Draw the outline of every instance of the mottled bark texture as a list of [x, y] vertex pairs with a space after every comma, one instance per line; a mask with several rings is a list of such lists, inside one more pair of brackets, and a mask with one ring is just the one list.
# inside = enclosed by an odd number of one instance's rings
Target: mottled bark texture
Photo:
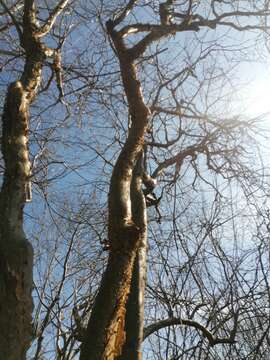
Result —
[[[130, 288], [134, 261], [139, 248], [144, 240], [146, 231], [146, 223], [144, 218], [139, 222], [134, 215], [134, 206], [132, 197], [136, 197], [136, 201], [140, 207], [144, 205], [144, 198], [141, 189], [141, 176], [136, 174], [135, 166], [142, 150], [144, 136], [148, 122], [149, 110], [143, 100], [140, 83], [137, 78], [136, 67], [133, 60], [130, 56], [120, 35], [114, 30], [111, 22], [108, 22], [108, 31], [114, 44], [118, 56], [124, 88], [128, 103], [131, 120], [131, 125], [128, 137], [115, 165], [111, 179], [109, 197], [109, 216], [108, 235], [110, 246], [110, 252], [107, 267], [103, 276], [102, 282], [92, 310], [81, 352], [80, 360], [111, 360], [116, 359], [122, 354], [122, 348], [126, 341], [125, 330], [126, 304]], [[136, 182], [136, 186], [132, 186], [132, 181]]]
[[[32, 247], [26, 238], [23, 228], [23, 209], [26, 201], [31, 200], [30, 187], [31, 167], [29, 158], [28, 143], [29, 121], [29, 108], [31, 103], [35, 98], [41, 79], [41, 72], [48, 48], [41, 43], [41, 38], [36, 19], [36, 12], [33, 0], [25, 0], [22, 30], [16, 19], [12, 18], [20, 39], [20, 43], [25, 52], [25, 64], [21, 79], [9, 85], [6, 97], [2, 118], [2, 133], [1, 146], [5, 167], [3, 182], [0, 194], [0, 355], [0, 359], [11, 360], [24, 360], [32, 339], [32, 328], [31, 324], [33, 304], [31, 295], [32, 287], [32, 270], [33, 254]], [[7, 6], [1, 1], [2, 6]]]
[[0, 278], [0, 351], [4, 359], [14, 360], [23, 359], [32, 337], [31, 323], [32, 303], [31, 295], [32, 285], [32, 249], [24, 234], [23, 227], [23, 209], [26, 198], [26, 190], [30, 174], [30, 165], [27, 144], [28, 122], [28, 107], [29, 102], [26, 97], [26, 93], [21, 81], [9, 85], [2, 120], [2, 149], [5, 165], [4, 179], [0, 195]]

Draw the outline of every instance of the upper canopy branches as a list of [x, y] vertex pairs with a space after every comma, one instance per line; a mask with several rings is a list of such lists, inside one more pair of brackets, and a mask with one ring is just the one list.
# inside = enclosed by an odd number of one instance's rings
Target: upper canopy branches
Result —
[[147, 15], [143, 17], [143, 22], [136, 22], [130, 21], [131, 16], [128, 15], [135, 12], [135, 8], [140, 5], [138, 1], [133, 0], [128, 2], [125, 8], [110, 21], [110, 28], [114, 29], [118, 26], [123, 26], [117, 31], [121, 38], [140, 33], [148, 33], [143, 37], [134, 45], [129, 48], [129, 55], [134, 59], [142, 55], [148, 46], [164, 37], [185, 31], [199, 31], [203, 28], [215, 29], [219, 26], [223, 26], [239, 31], [258, 30], [267, 32], [269, 29], [266, 19], [270, 14], [270, 11], [268, 2], [259, 2], [255, 6], [253, 2], [239, 1], [226, 1], [214, 0], [210, 2], [196, 1], [191, 0], [178, 3], [172, 0], [168, 0], [157, 5], [155, 1], [149, 2], [146, 6], [149, 11]]

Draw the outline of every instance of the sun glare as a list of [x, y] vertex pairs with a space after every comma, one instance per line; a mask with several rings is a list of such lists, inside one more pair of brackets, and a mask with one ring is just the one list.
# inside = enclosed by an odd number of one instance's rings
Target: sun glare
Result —
[[248, 86], [246, 94], [245, 108], [245, 112], [250, 116], [259, 116], [269, 114], [270, 116], [270, 77], [268, 76], [263, 77], [261, 76], [256, 79]]

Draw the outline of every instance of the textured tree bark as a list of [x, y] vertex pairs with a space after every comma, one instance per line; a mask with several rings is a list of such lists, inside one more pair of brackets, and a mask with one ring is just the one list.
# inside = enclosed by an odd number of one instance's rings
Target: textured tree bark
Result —
[[[117, 211], [116, 203], [120, 204], [126, 196], [126, 191], [121, 198], [122, 194], [114, 190], [115, 186], [113, 180], [110, 195], [110, 206], [109, 239], [111, 246], [107, 268], [104, 274], [99, 292], [94, 305], [87, 329], [85, 340], [82, 345], [81, 358], [83, 360], [89, 359], [98, 360], [102, 359], [111, 360], [115, 359], [121, 354], [122, 348], [125, 342], [125, 333], [124, 329], [125, 325], [126, 303], [130, 289], [130, 285], [134, 261], [139, 247], [144, 238], [146, 229], [142, 227], [138, 223], [134, 223], [130, 212], [130, 218], [119, 219], [118, 214], [122, 212], [128, 213], [130, 209], [121, 209]], [[122, 179], [124, 191], [128, 185]], [[145, 200], [140, 190], [139, 196], [143, 202]], [[127, 206], [130, 206], [130, 200], [127, 198]], [[126, 161], [122, 164], [126, 167]], [[129, 178], [125, 181], [132, 181]], [[119, 186], [116, 182], [116, 187]]]
[[7, 94], [2, 120], [2, 149], [5, 165], [5, 173], [0, 195], [0, 278], [0, 352], [4, 359], [13, 360], [25, 359], [26, 350], [30, 344], [32, 336], [31, 322], [32, 304], [31, 294], [32, 286], [32, 248], [25, 236], [23, 229], [23, 208], [26, 200], [30, 174], [30, 165], [28, 151], [28, 113], [29, 103], [25, 89], [20, 80], [10, 85]]
[[134, 178], [137, 184], [137, 201], [144, 201], [143, 195], [141, 191], [141, 178], [135, 174], [134, 169], [141, 152], [144, 140], [144, 135], [147, 127], [150, 111], [144, 103], [140, 83], [137, 78], [136, 67], [133, 61], [130, 57], [121, 37], [108, 24], [108, 30], [117, 50], [123, 84], [128, 102], [131, 121], [131, 126], [128, 137], [114, 167], [110, 184], [108, 237], [110, 245], [110, 252], [108, 262], [97, 297], [94, 304], [81, 350], [80, 360], [112, 360], [121, 355], [123, 346], [125, 342], [125, 326], [126, 304], [129, 293], [134, 261], [139, 247], [144, 239], [146, 230], [145, 225], [137, 222], [132, 213], [131, 183]]
[[[0, 358], [7, 360], [24, 360], [32, 339], [32, 328], [31, 324], [33, 307], [31, 294], [32, 288], [32, 272], [33, 254], [32, 247], [26, 238], [23, 228], [23, 209], [26, 201], [31, 201], [30, 179], [31, 175], [31, 167], [29, 159], [28, 142], [29, 114], [30, 103], [35, 99], [40, 82], [43, 64], [49, 49], [40, 40], [42, 36], [38, 32], [38, 25], [34, 0], [24, 0], [24, 9], [22, 30], [16, 20], [12, 18], [20, 39], [21, 46], [24, 48], [26, 56], [24, 69], [21, 78], [9, 86], [6, 97], [2, 118], [2, 133], [1, 146], [5, 167], [3, 182], [0, 194], [0, 329]], [[66, 4], [67, 0], [63, 0], [59, 4]], [[2, 1], [4, 7], [6, 6]]]
[[144, 308], [144, 299], [145, 281], [146, 273], [145, 269], [146, 265], [146, 246], [141, 246], [138, 250], [133, 269], [130, 293], [128, 299], [126, 309], [125, 331], [126, 335], [126, 339], [121, 356], [119, 356], [118, 360], [142, 360], [141, 346], [143, 341]]
[[[141, 187], [141, 177], [136, 168], [133, 172], [131, 187], [132, 215], [138, 228], [133, 229], [131, 225], [128, 229], [122, 233], [118, 232], [119, 237], [115, 243], [121, 247], [115, 247], [113, 242], [108, 262], [107, 268], [102, 281], [101, 287], [97, 296], [90, 320], [88, 325], [86, 337], [87, 339], [82, 348], [81, 359], [116, 359], [121, 354], [122, 348], [126, 341], [125, 330], [126, 304], [127, 298], [129, 293], [134, 261], [139, 248], [145, 243], [146, 233], [146, 208], [144, 196]], [[139, 325], [140, 337], [141, 342], [143, 338], [143, 328]]]
[[34, 92], [39, 83], [41, 72], [42, 60], [35, 69], [35, 82], [26, 75], [31, 73], [28, 62], [25, 66], [25, 70], [21, 80], [11, 84], [7, 93], [2, 120], [2, 150], [5, 166], [4, 178], [0, 194], [0, 311], [0, 352], [3, 359], [14, 360], [24, 359], [32, 338], [31, 317], [33, 304], [31, 296], [32, 286], [32, 271], [33, 253], [31, 245], [26, 239], [23, 229], [23, 210], [25, 202], [29, 199], [29, 184], [31, 173], [28, 148], [28, 135], [29, 105], [34, 96]]
[[32, 271], [33, 253], [31, 245], [26, 239], [23, 229], [23, 210], [25, 203], [29, 198], [29, 187], [31, 171], [28, 148], [28, 136], [29, 106], [35, 95], [40, 79], [44, 56], [36, 45], [27, 56], [24, 71], [20, 80], [10, 84], [7, 94], [2, 119], [2, 150], [5, 166], [4, 177], [0, 195], [0, 278], [0, 352], [4, 359], [13, 360], [19, 360], [24, 359], [32, 338], [31, 317], [33, 304], [31, 296], [32, 286]]

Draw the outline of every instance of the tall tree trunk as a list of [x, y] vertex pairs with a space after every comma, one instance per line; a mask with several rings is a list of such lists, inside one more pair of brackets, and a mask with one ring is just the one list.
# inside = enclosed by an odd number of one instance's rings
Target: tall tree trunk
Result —
[[128, 101], [131, 126], [128, 137], [114, 167], [110, 184], [108, 237], [110, 245], [110, 252], [108, 262], [97, 297], [94, 304], [88, 325], [86, 335], [81, 350], [80, 360], [113, 360], [120, 356], [125, 342], [125, 326], [126, 304], [129, 292], [134, 261], [139, 247], [145, 237], [146, 227], [146, 221], [137, 222], [132, 213], [131, 182], [136, 181], [136, 202], [145, 202], [141, 187], [141, 177], [136, 175], [134, 169], [143, 147], [144, 136], [148, 123], [149, 110], [144, 102], [140, 83], [137, 77], [136, 65], [130, 56], [121, 37], [111, 26], [111, 22], [107, 22], [108, 30], [117, 50], [123, 84]]
[[28, 150], [28, 117], [29, 101], [27, 97], [28, 93], [21, 80], [9, 85], [2, 120], [2, 149], [5, 165], [4, 178], [0, 195], [0, 314], [0, 351], [3, 359], [14, 360], [25, 359], [26, 352], [32, 338], [31, 320], [32, 308], [32, 300], [31, 296], [32, 286], [32, 269], [33, 255], [32, 248], [25, 236], [23, 229], [23, 210], [25, 202], [29, 196], [30, 164]]
[[[2, 118], [2, 133], [1, 146], [5, 167], [4, 175], [0, 195], [0, 355], [0, 359], [11, 360], [24, 360], [33, 336], [31, 323], [33, 306], [31, 294], [32, 288], [32, 276], [33, 254], [32, 247], [25, 235], [23, 228], [23, 209], [26, 202], [31, 200], [31, 191], [30, 186], [31, 168], [28, 149], [29, 117], [29, 110], [31, 102], [35, 99], [40, 82], [42, 69], [46, 55], [55, 53], [41, 42], [41, 38], [49, 31], [55, 20], [66, 4], [68, 0], [61, 0], [47, 21], [48, 26], [41, 30], [37, 21], [34, 0], [25, 0], [22, 29], [13, 16], [12, 19], [20, 39], [20, 43], [25, 51], [25, 64], [21, 78], [8, 87]], [[2, 6], [10, 13], [5, 4], [1, 1]]]

